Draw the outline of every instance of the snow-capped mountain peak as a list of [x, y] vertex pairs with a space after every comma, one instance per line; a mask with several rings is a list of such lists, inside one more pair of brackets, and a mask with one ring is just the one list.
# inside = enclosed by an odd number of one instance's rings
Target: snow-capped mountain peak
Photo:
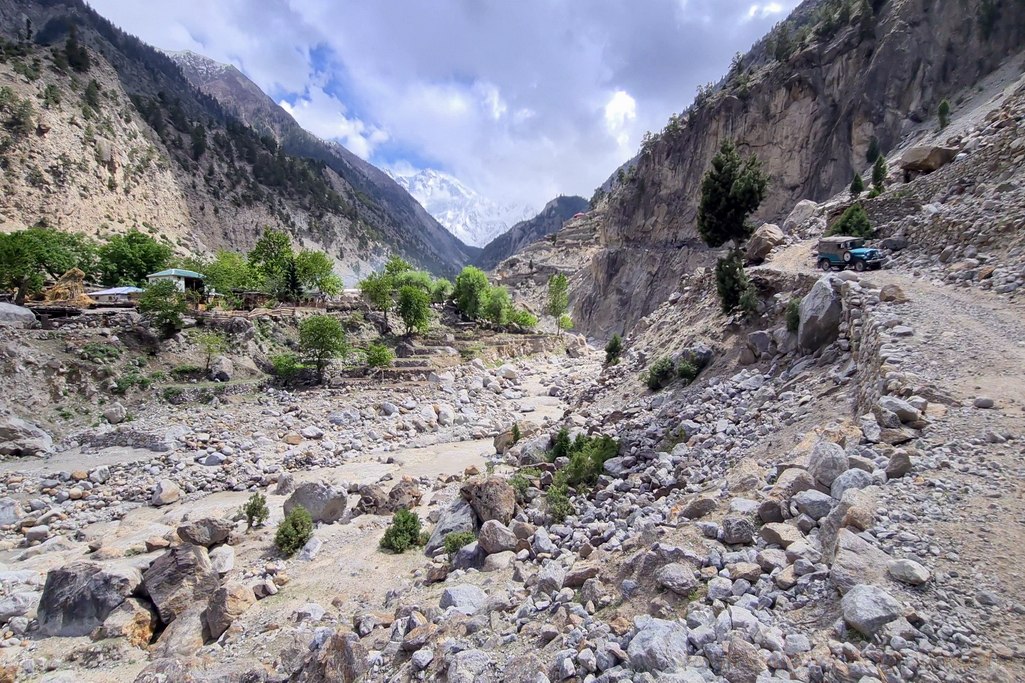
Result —
[[477, 246], [483, 246], [519, 222], [533, 217], [538, 212], [532, 207], [516, 203], [500, 204], [481, 195], [451, 175], [434, 169], [424, 169], [411, 174], [391, 174], [394, 180], [415, 198], [435, 219], [466, 244]]

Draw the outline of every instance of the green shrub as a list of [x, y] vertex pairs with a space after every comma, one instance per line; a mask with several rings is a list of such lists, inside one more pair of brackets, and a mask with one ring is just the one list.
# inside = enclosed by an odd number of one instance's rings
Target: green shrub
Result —
[[562, 523], [568, 516], [575, 513], [575, 508], [569, 499], [568, 494], [568, 488], [564, 475], [563, 477], [561, 472], [556, 475], [555, 480], [546, 492], [546, 504], [548, 513], [556, 523]]
[[870, 140], [866, 153], [866, 161], [873, 164], [879, 157], [881, 153], [880, 147], [877, 139], [873, 136]]
[[82, 357], [86, 360], [99, 364], [116, 360], [121, 356], [120, 350], [115, 346], [103, 343], [91, 342], [84, 345], [81, 352]]
[[148, 286], [139, 298], [138, 310], [144, 314], [156, 328], [160, 330], [165, 336], [170, 337], [183, 327], [183, 315], [189, 310], [184, 294], [178, 290], [174, 283], [169, 280], [160, 280]]
[[533, 468], [524, 468], [519, 470], [510, 477], [509, 482], [516, 494], [519, 501], [523, 502], [530, 487], [533, 480], [541, 476], [540, 470]]
[[696, 378], [700, 371], [698, 367], [690, 360], [686, 358], [681, 358], [677, 364], [676, 373], [679, 378], [684, 379], [688, 384]]
[[366, 357], [367, 365], [372, 368], [378, 368], [389, 367], [392, 363], [394, 359], [394, 354], [388, 347], [382, 344], [369, 344], [366, 350]]
[[380, 542], [380, 547], [393, 552], [399, 554], [412, 547], [423, 545], [427, 541], [422, 531], [420, 519], [417, 514], [401, 508], [393, 516], [392, 523], [385, 532]]
[[945, 99], [939, 104], [938, 111], [938, 117], [940, 129], [944, 129], [949, 125], [951, 109], [949, 101]]
[[855, 173], [851, 184], [849, 190], [853, 197], [857, 197], [864, 192], [864, 182], [861, 175], [859, 173]]
[[565, 428], [561, 428], [555, 438], [553, 446], [549, 453], [548, 459], [551, 463], [561, 457], [569, 457], [572, 443], [569, 437], [569, 431]]
[[538, 325], [538, 317], [524, 309], [513, 309], [509, 315], [509, 322], [517, 325], [526, 330], [533, 330]]
[[514, 423], [511, 430], [513, 442], [514, 444], [518, 442], [522, 437], [521, 431], [518, 424]]
[[800, 306], [800, 299], [795, 297], [788, 302], [785, 313], [787, 329], [791, 332], [795, 333], [799, 330], [800, 316], [799, 310]]
[[747, 310], [751, 303], [757, 301], [757, 296], [744, 269], [743, 259], [740, 253], [733, 250], [728, 256], [718, 259], [715, 271], [716, 285], [722, 311], [729, 314], [739, 308]]
[[619, 446], [617, 441], [611, 437], [603, 435], [591, 437], [580, 436], [574, 443], [570, 457], [570, 461], [564, 470], [567, 483], [572, 486], [587, 485], [593, 484], [600, 475], [607, 460], [617, 455]]
[[622, 340], [619, 334], [614, 334], [605, 347], [605, 365], [610, 366], [618, 364], [620, 355], [622, 351]]
[[144, 376], [136, 371], [132, 371], [118, 377], [115, 381], [115, 385], [112, 392], [118, 395], [125, 395], [131, 388], [136, 387], [143, 391], [149, 388], [151, 382], [150, 378]]
[[277, 548], [286, 556], [290, 556], [303, 547], [313, 534], [313, 523], [310, 513], [301, 505], [292, 509], [278, 525], [274, 541]]
[[269, 358], [273, 369], [273, 375], [285, 383], [290, 382], [295, 376], [305, 368], [305, 366], [296, 354], [289, 352], [274, 355]]
[[656, 361], [649, 367], [645, 382], [649, 389], [653, 391], [658, 391], [671, 383], [675, 375], [673, 363], [668, 357], [663, 357]]
[[880, 155], [876, 160], [873, 166], [872, 173], [872, 181], [873, 189], [883, 192], [888, 171], [885, 157]]
[[868, 199], [873, 199], [879, 196], [883, 193], [882, 189], [877, 187], [873, 187], [869, 192], [867, 196]]
[[455, 554], [461, 548], [474, 542], [477, 538], [472, 531], [464, 531], [462, 532], [455, 532], [447, 534], [444, 539], [444, 548], [446, 553], [451, 556]]
[[183, 364], [175, 367], [171, 370], [171, 374], [180, 379], [195, 375], [199, 375], [204, 372], [203, 368], [199, 366], [191, 364]]
[[179, 387], [165, 387], [161, 393], [162, 398], [169, 403], [176, 403], [182, 396], [185, 392]]
[[243, 507], [242, 511], [246, 519], [248, 529], [262, 526], [269, 516], [269, 510], [266, 504], [266, 497], [256, 491], [247, 501]]
[[871, 238], [873, 231], [869, 217], [861, 204], [854, 204], [847, 209], [841, 217], [832, 225], [827, 233], [829, 235], [848, 235], [863, 238]]

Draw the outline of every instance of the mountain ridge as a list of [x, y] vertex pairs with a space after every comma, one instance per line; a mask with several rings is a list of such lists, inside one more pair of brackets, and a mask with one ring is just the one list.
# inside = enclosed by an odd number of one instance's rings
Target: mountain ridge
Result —
[[502, 261], [518, 253], [523, 249], [533, 243], [557, 232], [571, 219], [578, 214], [588, 210], [589, 202], [580, 196], [559, 196], [549, 202], [536, 216], [516, 224], [506, 232], [500, 235], [486, 245], [476, 259], [475, 264], [486, 270], [492, 270]]

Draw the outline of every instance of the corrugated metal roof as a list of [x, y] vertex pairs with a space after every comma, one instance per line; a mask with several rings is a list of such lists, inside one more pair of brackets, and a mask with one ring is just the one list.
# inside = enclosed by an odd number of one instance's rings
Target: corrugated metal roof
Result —
[[115, 295], [139, 293], [143, 292], [144, 290], [140, 288], [132, 286], [125, 286], [121, 287], [116, 287], [93, 292], [86, 293], [91, 296], [98, 295]]
[[196, 272], [182, 269], [172, 268], [148, 275], [147, 278], [150, 278], [162, 276], [177, 276], [179, 277], [205, 279], [205, 276]]

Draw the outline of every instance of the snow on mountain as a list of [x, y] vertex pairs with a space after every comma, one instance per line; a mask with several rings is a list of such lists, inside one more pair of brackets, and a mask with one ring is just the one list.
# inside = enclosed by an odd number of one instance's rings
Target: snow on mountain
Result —
[[412, 174], [391, 174], [395, 181], [414, 197], [435, 219], [466, 244], [474, 246], [484, 246], [517, 223], [531, 218], [538, 212], [532, 207], [521, 204], [500, 204], [482, 196], [451, 175], [432, 169], [425, 169]]

